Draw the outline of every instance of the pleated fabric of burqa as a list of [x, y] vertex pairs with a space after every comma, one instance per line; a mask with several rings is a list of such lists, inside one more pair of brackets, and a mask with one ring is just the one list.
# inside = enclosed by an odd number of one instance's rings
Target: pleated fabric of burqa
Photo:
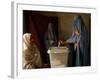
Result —
[[[77, 66], [90, 66], [90, 53], [89, 49], [90, 51], [89, 43], [90, 39], [89, 41], [89, 36], [87, 31], [86, 28], [85, 24], [81, 16], [79, 15], [75, 16], [74, 18], [73, 31], [72, 36], [66, 41], [69, 41], [77, 44], [75, 51], [76, 52], [72, 54], [76, 54], [75, 57], [75, 61], [74, 65]], [[77, 31], [81, 34], [80, 35], [76, 35], [75, 32], [76, 31]]]

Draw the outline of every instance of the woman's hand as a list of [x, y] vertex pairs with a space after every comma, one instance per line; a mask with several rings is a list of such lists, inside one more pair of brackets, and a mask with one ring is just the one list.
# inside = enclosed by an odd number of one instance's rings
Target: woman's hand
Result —
[[76, 42], [74, 45], [74, 50], [76, 50], [78, 45]]

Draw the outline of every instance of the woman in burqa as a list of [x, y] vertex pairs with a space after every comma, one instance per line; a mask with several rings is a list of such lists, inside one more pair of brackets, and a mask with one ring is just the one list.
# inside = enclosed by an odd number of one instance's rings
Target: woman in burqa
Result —
[[45, 41], [46, 48], [48, 51], [48, 48], [52, 47], [50, 46], [55, 46], [57, 42], [57, 38], [55, 30], [53, 23], [48, 23], [48, 27], [45, 33], [44, 40], [45, 38], [44, 42]]
[[42, 67], [42, 63], [41, 59], [40, 52], [36, 44], [35, 43], [31, 33], [25, 33], [23, 36], [23, 69], [28, 69], [41, 68]]
[[[53, 23], [48, 23], [48, 26], [44, 36], [44, 40], [46, 51], [47, 52], [50, 47], [58, 45], [57, 44], [57, 37]], [[48, 53], [47, 56], [47, 63], [50, 64], [49, 55]]]
[[[72, 36], [66, 41], [69, 43], [74, 43], [74, 51], [72, 52], [75, 52], [71, 54], [75, 54], [74, 57], [74, 63], [71, 65], [78, 66], [90, 66], [90, 54], [89, 43], [89, 39], [88, 32], [87, 32], [85, 24], [81, 16], [77, 15], [79, 16], [75, 16], [74, 20], [73, 31]], [[71, 55], [69, 58], [69, 63], [70, 61]]]

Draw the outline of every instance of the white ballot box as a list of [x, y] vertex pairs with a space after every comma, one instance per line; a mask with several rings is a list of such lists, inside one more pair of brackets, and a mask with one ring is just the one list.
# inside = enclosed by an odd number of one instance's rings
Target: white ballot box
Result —
[[68, 55], [69, 51], [67, 47], [51, 47], [48, 49], [48, 53], [50, 58], [50, 62], [51, 68], [57, 68], [58, 67], [62, 68], [63, 67], [67, 67], [68, 57]]

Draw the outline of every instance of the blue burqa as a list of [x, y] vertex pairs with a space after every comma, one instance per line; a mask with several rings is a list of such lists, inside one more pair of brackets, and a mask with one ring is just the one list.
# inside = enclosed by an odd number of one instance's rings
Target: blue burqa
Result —
[[[81, 16], [77, 15], [79, 16], [75, 16], [74, 21], [73, 27], [73, 31], [72, 36], [67, 40], [73, 43], [76, 43], [77, 45], [75, 50], [76, 54], [75, 62], [75, 66], [90, 66], [90, 53], [89, 40], [90, 42], [89, 37], [88, 32], [87, 32], [85, 24]], [[75, 31], [78, 31], [79, 33], [79, 35], [75, 34]], [[74, 52], [73, 54], [75, 54]]]

